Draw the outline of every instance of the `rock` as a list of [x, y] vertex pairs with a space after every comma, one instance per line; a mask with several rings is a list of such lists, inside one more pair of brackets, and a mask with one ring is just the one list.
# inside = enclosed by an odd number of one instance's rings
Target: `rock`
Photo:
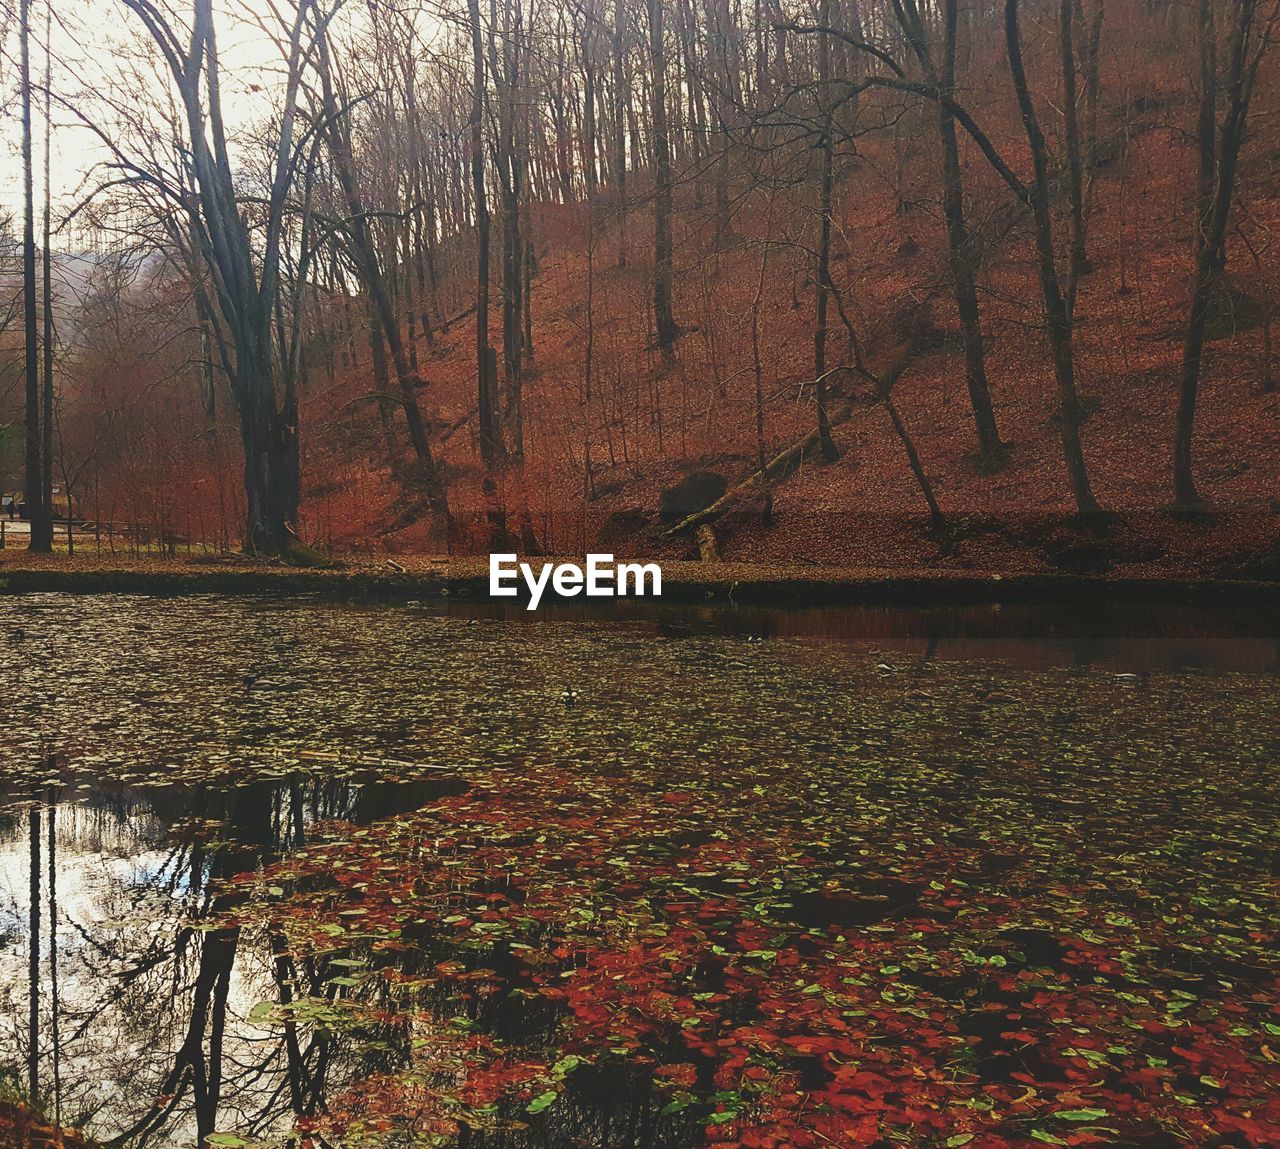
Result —
[[680, 483], [663, 491], [660, 502], [660, 517], [664, 523], [676, 523], [707, 508], [724, 496], [728, 488], [726, 477], [713, 472], [699, 471], [686, 476]]
[[612, 512], [601, 526], [598, 537], [601, 544], [610, 544], [633, 543], [651, 528], [651, 515], [633, 507]]

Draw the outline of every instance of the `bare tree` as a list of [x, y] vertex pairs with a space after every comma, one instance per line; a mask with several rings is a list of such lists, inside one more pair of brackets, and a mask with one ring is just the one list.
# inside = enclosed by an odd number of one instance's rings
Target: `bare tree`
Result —
[[832, 438], [827, 408], [828, 373], [826, 363], [829, 299], [832, 289], [830, 266], [834, 164], [834, 125], [829, 31], [832, 0], [821, 0], [819, 12], [818, 55], [817, 75], [819, 108], [818, 143], [819, 166], [818, 207], [818, 239], [814, 279], [815, 301], [815, 321], [813, 334], [816, 424], [820, 458], [832, 462], [839, 454]]
[[[165, 173], [143, 166], [110, 140], [120, 166], [133, 178], [157, 188], [186, 215], [196, 251], [207, 268], [219, 315], [233, 348], [231, 387], [238, 411], [244, 456], [244, 488], [246, 497], [245, 550], [278, 554], [296, 543], [299, 490], [298, 409], [295, 374], [275, 353], [273, 324], [281, 286], [281, 258], [289, 199], [302, 149], [295, 136], [301, 75], [314, 45], [304, 43], [316, 0], [301, 0], [291, 13], [280, 11], [284, 75], [282, 107], [269, 144], [270, 170], [266, 203], [255, 204], [262, 221], [261, 236], [251, 236], [244, 197], [237, 188], [221, 100], [222, 76], [211, 0], [193, 0], [191, 25], [185, 31], [150, 0], [123, 0], [142, 23], [165, 63], [181, 106], [181, 129], [190, 165], [191, 195], [173, 184]], [[109, 135], [99, 127], [98, 136], [106, 141]]]
[[52, 514], [45, 502], [44, 469], [42, 463], [41, 400], [34, 219], [34, 197], [32, 151], [32, 125], [30, 51], [30, 0], [20, 0], [20, 68], [23, 182], [23, 294], [25, 350], [26, 411], [25, 462], [25, 498], [30, 526], [29, 550], [47, 553], [52, 550]]
[[489, 340], [490, 244], [490, 215], [487, 201], [485, 171], [484, 119], [486, 104], [485, 55], [479, 0], [469, 0], [470, 28], [473, 62], [472, 102], [470, 126], [470, 162], [477, 246], [476, 303], [476, 350], [480, 447], [484, 465], [493, 467], [503, 455], [495, 356]]
[[679, 331], [673, 316], [673, 251], [671, 225], [672, 201], [671, 145], [666, 104], [666, 61], [664, 15], [664, 0], [648, 0], [651, 75], [651, 104], [654, 200], [654, 290], [653, 299], [656, 342], [665, 359], [672, 359]]
[[1174, 504], [1182, 510], [1199, 506], [1199, 496], [1194, 480], [1192, 443], [1206, 331], [1215, 284], [1219, 281], [1226, 264], [1226, 235], [1234, 196], [1239, 157], [1245, 134], [1249, 106], [1260, 63], [1270, 42], [1280, 5], [1272, 4], [1264, 14], [1260, 0], [1241, 0], [1229, 8], [1227, 61], [1223, 85], [1226, 104], [1220, 128], [1217, 121], [1219, 81], [1216, 60], [1216, 7], [1211, 0], [1198, 0], [1197, 21], [1201, 67], [1197, 135], [1199, 170], [1193, 277], [1185, 336], [1173, 454]]
[[1040, 284], [1045, 307], [1047, 331], [1059, 393], [1058, 425], [1073, 496], [1080, 513], [1090, 513], [1099, 509], [1090, 484], [1079, 433], [1082, 414], [1075, 382], [1073, 339], [1073, 319], [1069, 293], [1064, 293], [1058, 272], [1052, 221], [1048, 147], [1029, 90], [1022, 54], [1018, 17], [1018, 0], [1005, 0], [1006, 42], [1010, 71], [1032, 158], [1033, 178], [1027, 190], [1034, 220]]
[[[340, 225], [354, 264], [369, 295], [372, 310], [380, 327], [380, 336], [390, 351], [400, 393], [400, 403], [420, 472], [419, 477], [429, 506], [447, 518], [448, 504], [416, 396], [421, 381], [407, 353], [392, 295], [393, 267], [384, 272], [369, 227], [369, 218], [357, 187], [346, 115], [336, 99], [325, 23], [322, 19], [316, 26], [317, 64], [321, 81], [320, 125], [328, 145], [347, 215]], [[376, 363], [381, 342], [373, 346]]]

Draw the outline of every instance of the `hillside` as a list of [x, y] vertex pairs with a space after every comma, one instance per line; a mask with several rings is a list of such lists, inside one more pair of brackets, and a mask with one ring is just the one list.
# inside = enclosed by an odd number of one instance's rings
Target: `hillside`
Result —
[[[832, 374], [832, 411], [851, 403], [850, 417], [833, 431], [841, 458], [827, 466], [811, 458], [774, 489], [774, 523], [764, 524], [759, 498], [716, 525], [722, 555], [735, 560], [870, 565], [1176, 570], [1261, 569], [1280, 536], [1280, 398], [1267, 344], [1275, 276], [1265, 245], [1280, 221], [1280, 141], [1274, 68], [1260, 82], [1225, 290], [1215, 305], [1195, 440], [1198, 480], [1212, 512], [1190, 521], [1171, 515], [1171, 442], [1191, 264], [1189, 195], [1194, 156], [1186, 130], [1196, 102], [1172, 70], [1149, 67], [1142, 79], [1107, 73], [1089, 232], [1090, 271], [1081, 282], [1074, 333], [1079, 387], [1087, 413], [1082, 443], [1099, 501], [1114, 517], [1101, 533], [1074, 528], [1055, 419], [1056, 393], [1039, 298], [1029, 213], [1018, 209], [970, 143], [965, 148], [971, 214], [987, 239], [980, 280], [989, 380], [1009, 463], [993, 474], [978, 463], [933, 177], [936, 141], [917, 140], [896, 179], [893, 140], [871, 134], [840, 161], [833, 219], [833, 277], [870, 361], [882, 369], [915, 347], [892, 395], [950, 524], [948, 548], [929, 536], [925, 504], [885, 410], [853, 369]], [[714, 471], [735, 484], [755, 471], [757, 451], [751, 314], [757, 291], [767, 456], [793, 444], [813, 427], [813, 271], [803, 238], [812, 228], [814, 190], [807, 180], [776, 193], [746, 186], [735, 191], [734, 241], [714, 251], [708, 191], [694, 180], [676, 192], [675, 312], [682, 330], [674, 363], [664, 366], [652, 346], [650, 306], [652, 209], [643, 201], [630, 209], [625, 226], [628, 267], [616, 266], [623, 234], [615, 205], [602, 193], [597, 238], [589, 244], [587, 205], [539, 205], [534, 214], [538, 269], [533, 285], [534, 368], [525, 384], [526, 464], [502, 473], [498, 495], [483, 495], [473, 419], [458, 426], [475, 404], [474, 320], [460, 318], [422, 360], [423, 398], [440, 426], [457, 429], [444, 443], [454, 513], [530, 515], [542, 549], [690, 554], [691, 540], [657, 538], [659, 493], [693, 471]], [[364, 466], [348, 462], [340, 490], [304, 498], [306, 515], [334, 545], [408, 551], [441, 547], [424, 520], [398, 530], [395, 487], [372, 451]], [[1000, 93], [997, 57], [984, 110], [988, 131], [1006, 153], [1026, 162], [1013, 107]], [[325, 395], [322, 422], [370, 385], [366, 365]], [[833, 317], [827, 361], [849, 365], [848, 334]], [[589, 311], [595, 392], [584, 397]], [[483, 524], [453, 548], [488, 550]]]

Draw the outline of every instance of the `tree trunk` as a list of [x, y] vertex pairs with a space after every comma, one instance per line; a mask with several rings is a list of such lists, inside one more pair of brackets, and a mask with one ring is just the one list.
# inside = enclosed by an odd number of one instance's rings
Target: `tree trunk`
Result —
[[[978, 440], [979, 453], [988, 466], [997, 466], [1004, 453], [997, 426], [985, 366], [985, 354], [976, 284], [975, 249], [965, 221], [962, 181], [956, 125], [953, 113], [943, 102], [936, 104], [943, 159], [943, 206], [948, 239], [949, 260], [960, 325], [966, 368], [966, 382]], [[955, 81], [957, 0], [947, 0], [944, 15], [946, 24], [941, 82], [946, 95], [953, 95]]]
[[519, 143], [518, 103], [521, 18], [519, 6], [504, 0], [501, 55], [498, 50], [497, 0], [491, 0], [490, 64], [498, 90], [498, 136], [496, 148], [502, 211], [502, 239], [503, 243], [502, 294], [503, 362], [505, 397], [499, 405], [502, 425], [503, 453], [517, 459], [523, 458], [522, 382], [524, 255], [520, 207], [522, 180]]
[[494, 358], [489, 340], [490, 219], [485, 188], [485, 161], [483, 123], [485, 100], [485, 72], [479, 0], [469, 0], [473, 61], [470, 165], [471, 169], [477, 242], [476, 310], [476, 350], [479, 432], [481, 457], [486, 467], [493, 467], [501, 457], [501, 433], [496, 382], [493, 366]]
[[52, 548], [51, 521], [43, 500], [43, 484], [38, 322], [37, 315], [36, 252], [34, 226], [34, 197], [32, 155], [32, 125], [30, 59], [30, 0], [20, 0], [20, 68], [24, 220], [23, 225], [23, 289], [25, 352], [25, 405], [26, 409], [24, 495], [30, 527], [29, 547], [30, 551], [49, 552]]
[[[831, 433], [827, 412], [826, 353], [829, 296], [831, 287], [830, 265], [833, 183], [833, 119], [830, 94], [828, 88], [830, 80], [830, 47], [828, 34], [824, 31], [818, 34], [818, 69], [820, 109], [819, 238], [816, 261], [815, 293], [814, 365], [816, 400], [816, 425], [821, 458], [827, 462], [834, 461], [838, 455]], [[819, 22], [823, 29], [829, 27], [831, 0], [821, 0]]]
[[733, 239], [731, 222], [729, 189], [730, 155], [729, 116], [741, 94], [736, 84], [738, 61], [735, 35], [728, 0], [715, 0], [708, 6], [707, 13], [714, 49], [710, 54], [714, 65], [712, 112], [714, 119], [716, 159], [714, 229], [714, 246], [716, 250], [725, 250]]
[[942, 531], [946, 524], [944, 516], [915, 446], [895, 405], [887, 394], [884, 401], [894, 430], [907, 456], [909, 465], [928, 507], [930, 515], [931, 528], [936, 532]]
[[385, 339], [396, 374], [402, 408], [427, 500], [435, 510], [448, 517], [447, 495], [443, 488], [417, 400], [417, 390], [421, 381], [412, 365], [402, 335], [390, 283], [396, 272], [384, 275], [376, 248], [369, 232], [367, 215], [356, 187], [348, 132], [339, 115], [331, 77], [327, 39], [323, 33], [318, 47], [326, 128], [334, 169], [349, 215], [346, 230], [351, 252]]
[[44, 101], [44, 127], [42, 245], [42, 386], [41, 504], [44, 514], [42, 525], [41, 550], [52, 550], [54, 531], [53, 473], [54, 469], [54, 356], [55, 324], [52, 282], [50, 161], [51, 157], [51, 5], [46, 3]]
[[1238, 159], [1245, 132], [1249, 104], [1257, 70], [1269, 39], [1267, 30], [1261, 34], [1261, 43], [1255, 46], [1252, 35], [1258, 0], [1240, 0], [1234, 15], [1226, 77], [1227, 107], [1220, 132], [1215, 130], [1216, 70], [1213, 44], [1215, 37], [1212, 0], [1199, 0], [1202, 73], [1202, 86], [1198, 126], [1201, 163], [1194, 273], [1188, 322], [1185, 336], [1173, 456], [1175, 505], [1187, 510], [1200, 504], [1193, 471], [1192, 441], [1207, 322], [1214, 288], [1225, 270], [1227, 226], [1233, 201]]
[[235, 390], [240, 417], [244, 455], [244, 484], [246, 499], [245, 550], [257, 554], [278, 554], [297, 541], [296, 522], [299, 490], [298, 422], [296, 398], [290, 387], [281, 408], [277, 411], [269, 347], [265, 352], [266, 361], [254, 372], [248, 357], [238, 350], [237, 369], [240, 384]]
[[1078, 0], [1059, 0], [1059, 35], [1063, 88], [1063, 110], [1070, 204], [1070, 249], [1066, 304], [1069, 314], [1074, 315], [1075, 302], [1079, 281], [1088, 267], [1086, 244], [1084, 208], [1084, 178], [1077, 103], [1076, 65], [1074, 52], [1073, 9]]
[[[942, 8], [943, 34], [940, 65], [935, 59], [927, 29], [915, 4], [894, 9], [903, 33], [923, 69], [927, 81], [943, 98], [934, 100], [942, 154], [943, 214], [947, 232], [949, 265], [958, 314], [966, 366], [966, 383], [976, 427], [980, 457], [986, 467], [996, 468], [1004, 458], [985, 369], [985, 354], [976, 284], [976, 249], [966, 224], [956, 118], [949, 101], [954, 99], [956, 80], [958, 0], [946, 0]], [[895, 123], [895, 147], [899, 140]], [[900, 211], [903, 198], [899, 190]]]
[[373, 366], [374, 388], [378, 398], [378, 419], [386, 453], [389, 471], [393, 478], [400, 478], [400, 469], [394, 429], [388, 404], [390, 400], [389, 374], [387, 362], [385, 340], [380, 322], [371, 304], [368, 309], [369, 332], [368, 337]]
[[626, 27], [626, 0], [614, 0], [613, 86], [613, 126], [615, 151], [614, 176], [617, 192], [619, 241], [617, 265], [624, 268], [627, 262], [626, 227], [627, 210], [626, 181], [628, 160], [626, 108], [627, 96], [625, 77]]
[[672, 284], [673, 279], [671, 222], [672, 198], [670, 160], [670, 142], [667, 123], [663, 0], [648, 0], [650, 44], [652, 70], [651, 105], [655, 189], [654, 232], [654, 314], [656, 341], [665, 361], [672, 359], [678, 331], [673, 315]]
[[1074, 501], [1080, 514], [1096, 512], [1098, 505], [1091, 489], [1079, 434], [1082, 416], [1074, 379], [1074, 364], [1072, 340], [1072, 317], [1057, 274], [1051, 216], [1047, 145], [1032, 103], [1022, 58], [1018, 20], [1018, 0], [1005, 0], [1005, 25], [1009, 65], [1033, 161], [1034, 178], [1029, 191], [1034, 218], [1040, 282], [1046, 313], [1047, 330], [1059, 393], [1058, 424]]
[[709, 525], [703, 524], [697, 527], [695, 534], [699, 549], [700, 561], [705, 564], [718, 564], [721, 560], [717, 540], [713, 528]]
[[[758, 470], [763, 474], [767, 464], [765, 426], [765, 406], [763, 388], [763, 366], [761, 350], [760, 325], [761, 307], [768, 275], [769, 249], [767, 245], [763, 248], [760, 270], [751, 310], [751, 337], [755, 411], [755, 428]], [[771, 525], [773, 516], [772, 489], [766, 492], [762, 518], [766, 525]], [[773, 221], [773, 201], [771, 197], [765, 234], [770, 234]]]

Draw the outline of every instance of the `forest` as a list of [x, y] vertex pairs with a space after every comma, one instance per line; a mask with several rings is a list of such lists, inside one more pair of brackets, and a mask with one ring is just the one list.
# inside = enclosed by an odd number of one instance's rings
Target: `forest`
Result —
[[388, 553], [581, 552], [599, 543], [633, 553], [896, 566], [1272, 570], [1280, 480], [1272, 308], [1276, 279], [1275, 4], [1138, 0], [1002, 3], [896, 0], [473, 3], [188, 7], [130, 0], [42, 12], [27, 0], [6, 19], [5, 76], [24, 162], [14, 174], [0, 276], [9, 289], [0, 373], [5, 491], [30, 508], [32, 549], [61, 548]]
[[0, 1149], [1277, 1149], [1280, 1135], [1280, 394], [1274, 307], [1280, 272], [1280, 0], [0, 0]]

